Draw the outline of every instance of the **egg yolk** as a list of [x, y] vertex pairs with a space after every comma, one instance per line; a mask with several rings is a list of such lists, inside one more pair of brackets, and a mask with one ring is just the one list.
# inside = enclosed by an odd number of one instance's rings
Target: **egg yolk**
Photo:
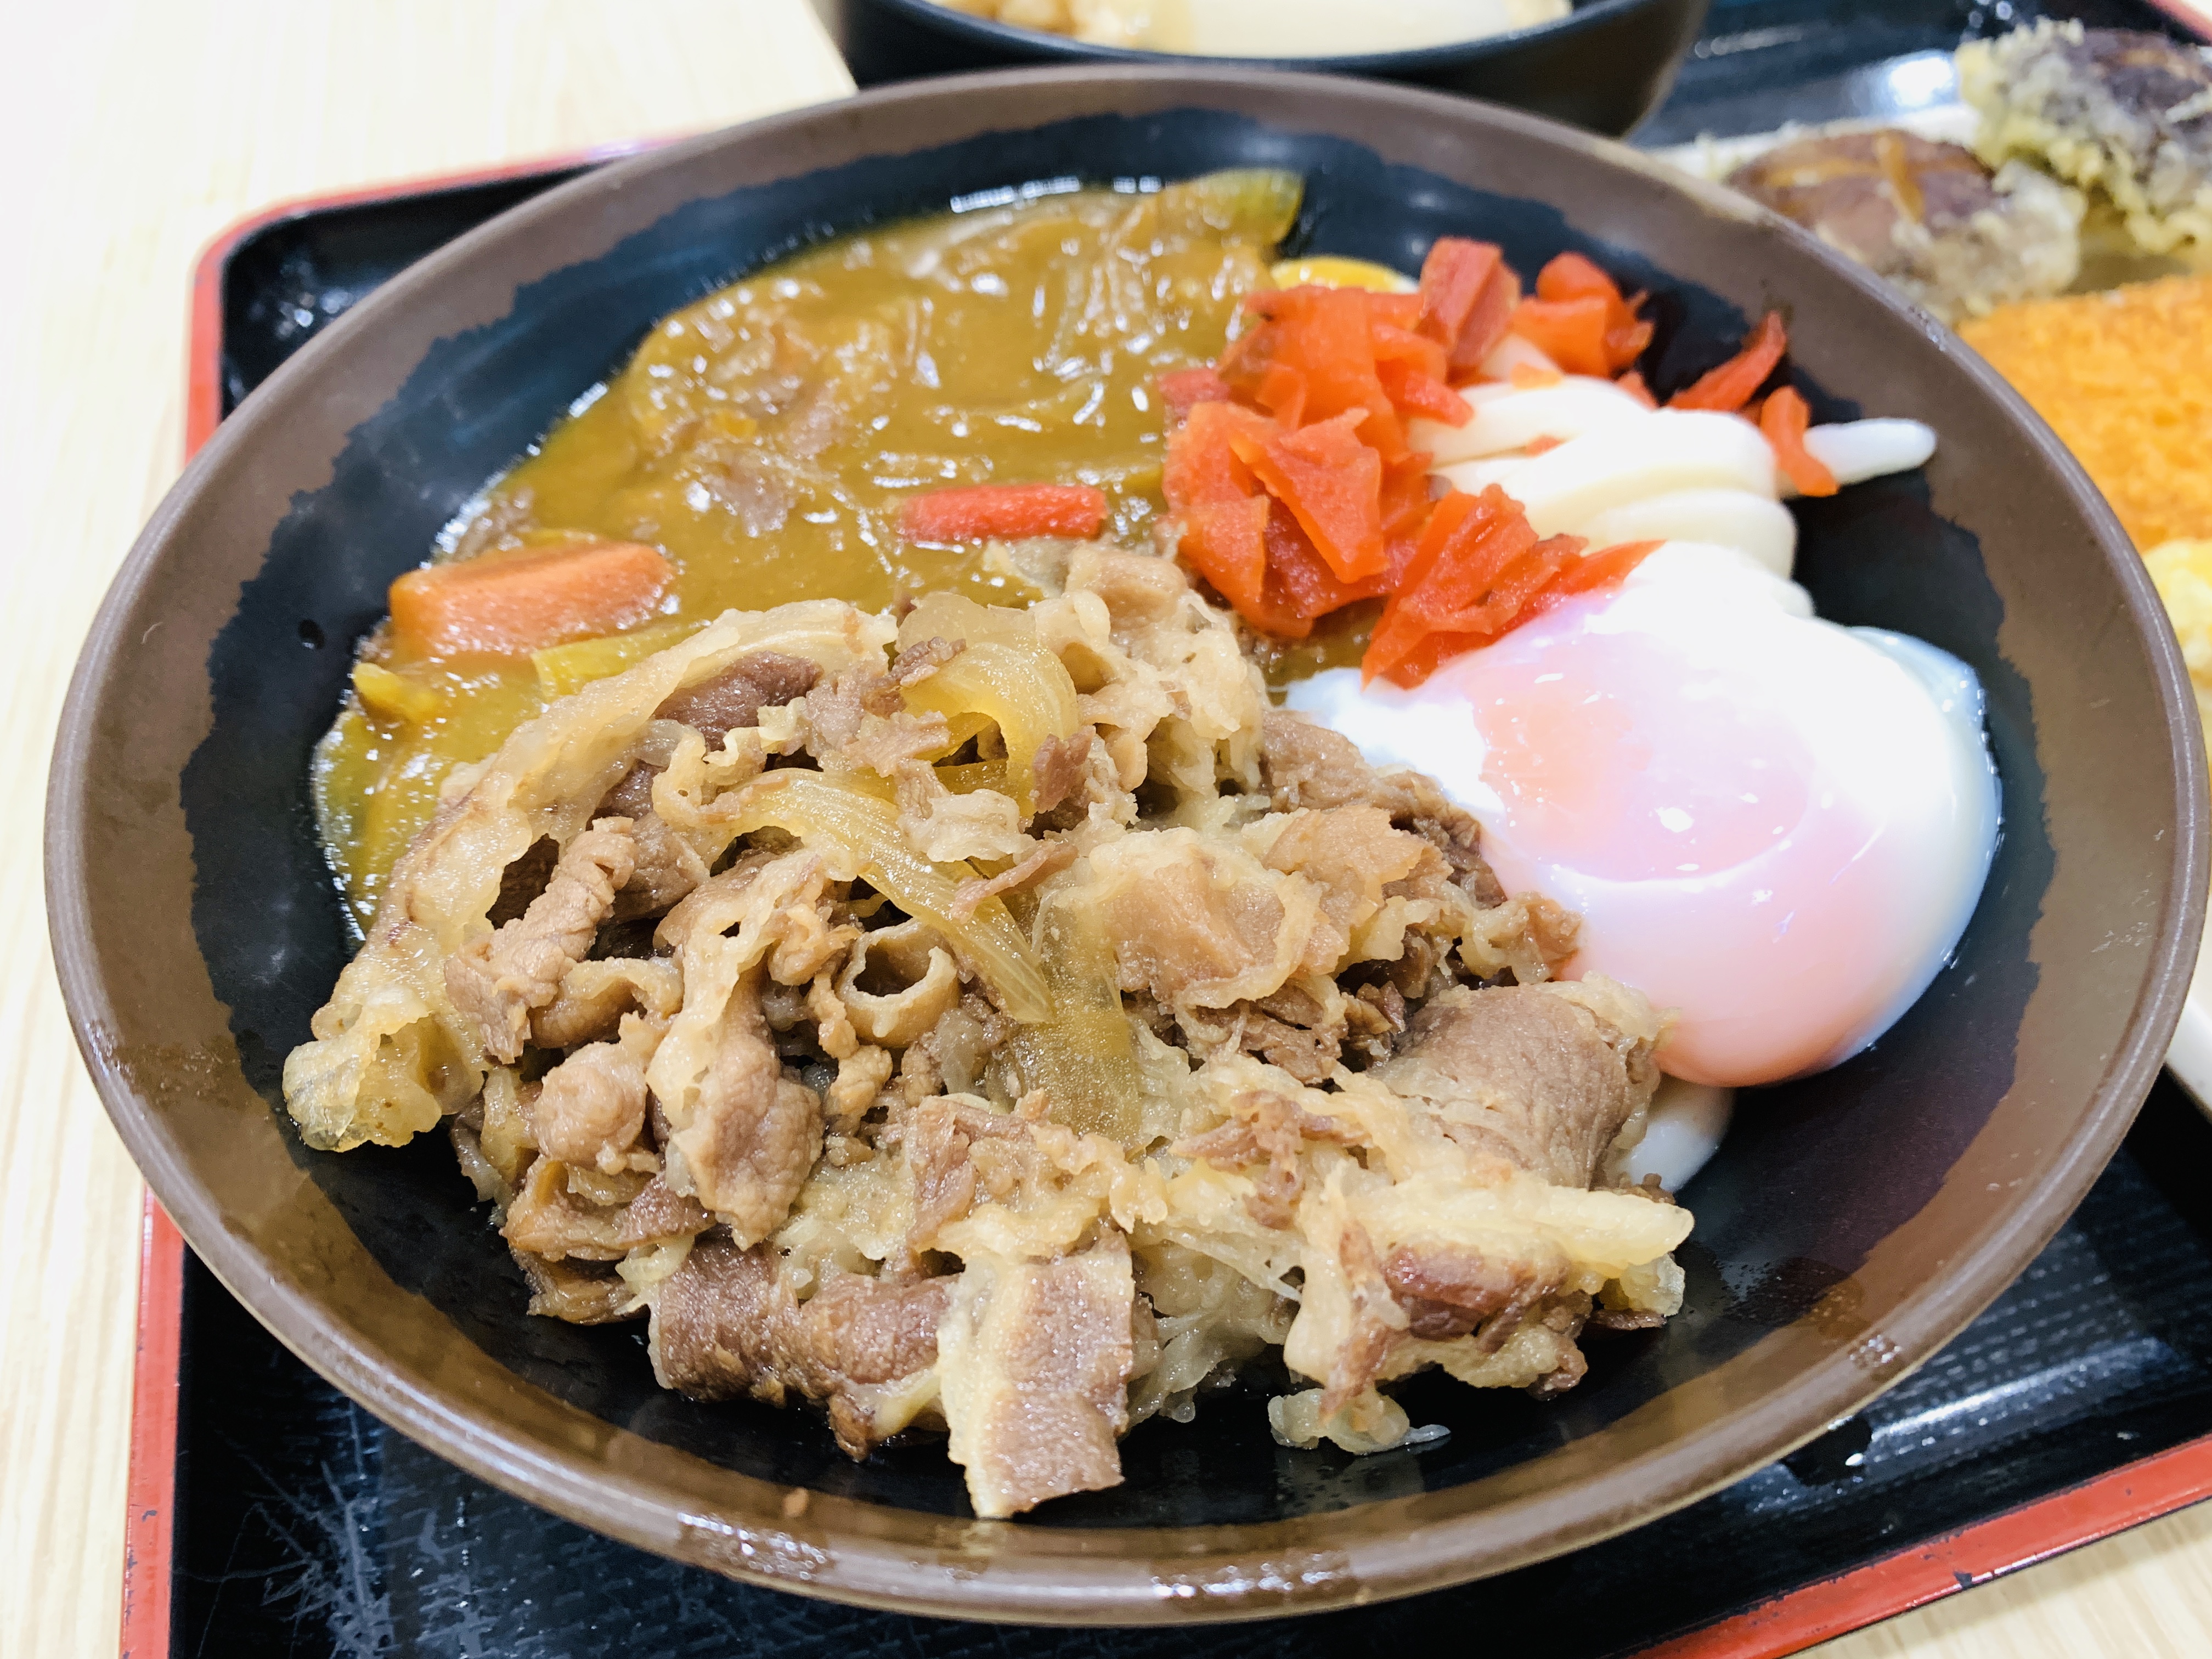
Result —
[[1534, 665], [1510, 665], [1478, 653], [1449, 675], [1467, 697], [1487, 745], [1480, 775], [1499, 799], [1498, 832], [1591, 876], [1633, 881], [1717, 871], [1744, 863], [1782, 842], [1807, 816], [1811, 758], [1790, 722], [1765, 707], [1741, 677], [1711, 672], [1686, 677], [1678, 659], [1647, 637], [1576, 634], [1556, 642]]

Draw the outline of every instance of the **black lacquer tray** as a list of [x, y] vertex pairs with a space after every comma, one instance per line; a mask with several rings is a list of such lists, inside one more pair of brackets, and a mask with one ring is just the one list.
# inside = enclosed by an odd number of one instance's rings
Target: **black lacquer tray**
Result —
[[[1656, 1524], [1553, 1562], [1431, 1596], [1281, 1622], [1197, 1629], [1012, 1630], [851, 1609], [742, 1585], [606, 1540], [485, 1486], [386, 1428], [294, 1359], [235, 1303], [149, 1209], [123, 1632], [125, 1654], [531, 1659], [617, 1651], [634, 1656], [1074, 1655], [1131, 1659], [1182, 1653], [1355, 1655], [1416, 1644], [1540, 1650], [1550, 1659], [1780, 1655], [2212, 1494], [2212, 1129], [2169, 1078], [2155, 1088], [2125, 1146], [2075, 1216], [2018, 1283], [1923, 1370], [1788, 1460]], [[376, 285], [459, 233], [605, 157], [283, 207], [234, 228], [207, 252], [197, 283], [190, 431], [194, 445], [295, 349]], [[1910, 108], [1944, 95], [1945, 55], [1958, 41], [2047, 11], [2107, 25], [2181, 30], [2153, 6], [2118, 0], [2067, 5], [1719, 0], [1669, 102], [1637, 137], [1648, 144]], [[1331, 1451], [1281, 1454], [1283, 1480], [1380, 1497], [1420, 1485], [1407, 1450], [1359, 1461]], [[1794, 1285], [1786, 1262], [1734, 1291], [1738, 1316], [1787, 1322], [1823, 1287]]]

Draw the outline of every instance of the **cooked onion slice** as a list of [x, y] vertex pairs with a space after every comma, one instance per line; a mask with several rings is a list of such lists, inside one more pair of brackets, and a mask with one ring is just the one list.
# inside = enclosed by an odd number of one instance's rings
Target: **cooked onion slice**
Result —
[[971, 864], [933, 864], [911, 851], [901, 830], [896, 808], [889, 802], [819, 775], [789, 769], [770, 773], [745, 787], [742, 805], [723, 824], [734, 837], [769, 827], [783, 829], [809, 846], [842, 853], [842, 866], [888, 896], [902, 911], [928, 921], [991, 983], [1006, 1012], [1018, 1021], [1038, 1024], [1053, 1017], [1051, 992], [1018, 927], [999, 897], [986, 898], [965, 920], [954, 920], [954, 902], [959, 884], [979, 876]]

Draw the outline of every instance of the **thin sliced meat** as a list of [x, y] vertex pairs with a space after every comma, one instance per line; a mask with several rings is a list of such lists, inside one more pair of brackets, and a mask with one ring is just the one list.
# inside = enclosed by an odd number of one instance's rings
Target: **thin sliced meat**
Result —
[[781, 1226], [821, 1150], [823, 1128], [821, 1102], [813, 1091], [784, 1077], [760, 1003], [758, 971], [741, 977], [723, 1012], [715, 1051], [685, 1126], [673, 1132], [670, 1150], [680, 1158], [683, 1180], [699, 1200], [725, 1221], [742, 1246], [765, 1237]]
[[824, 1401], [841, 1446], [855, 1459], [910, 1420], [917, 1403], [911, 1389], [900, 1399], [900, 1385], [921, 1377], [938, 1363], [938, 1326], [957, 1281], [944, 1278], [902, 1283], [835, 1271], [804, 1304], [796, 1299], [772, 1249], [715, 1242], [696, 1245], [655, 1295], [649, 1349], [658, 1381], [696, 1400], [720, 1400], [747, 1395], [778, 1405], [794, 1395]]
[[[1659, 1077], [1652, 1055], [1661, 1025], [1639, 994], [1595, 979], [1585, 985], [1454, 989], [1433, 998], [1413, 1017], [1401, 1054], [1367, 1073], [1391, 1091], [1435, 1110], [1452, 1139], [1501, 1158], [1554, 1184], [1580, 1189], [1590, 1188], [1608, 1150], [1632, 1115], [1649, 1103]], [[1584, 1002], [1609, 995], [1618, 1018], [1603, 1018]]]
[[518, 1060], [528, 1036], [528, 1015], [552, 1003], [567, 973], [587, 954], [618, 890], [630, 879], [636, 848], [627, 818], [599, 818], [563, 848], [547, 886], [519, 918], [466, 945], [447, 959], [443, 969], [447, 992], [458, 1011], [477, 1029], [486, 1052], [506, 1064]]
[[656, 718], [674, 720], [700, 731], [710, 750], [720, 748], [729, 731], [757, 726], [761, 708], [782, 705], [814, 690], [822, 671], [808, 659], [769, 650], [744, 654], [711, 678], [674, 693], [656, 708]]
[[1133, 1279], [1127, 1243], [1111, 1232], [1089, 1250], [1047, 1263], [969, 1261], [939, 1330], [940, 1388], [950, 1436], [948, 1455], [965, 1468], [970, 1499], [978, 1516], [994, 1519], [1021, 1513], [1054, 1496], [1112, 1486], [1122, 1480], [1116, 1441], [1127, 1422], [1127, 1387], [1133, 1363]]

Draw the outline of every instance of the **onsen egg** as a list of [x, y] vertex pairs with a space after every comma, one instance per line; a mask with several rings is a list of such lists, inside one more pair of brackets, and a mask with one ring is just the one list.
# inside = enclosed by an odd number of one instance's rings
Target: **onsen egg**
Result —
[[1657, 1057], [1667, 1073], [1694, 1082], [1735, 1087], [1781, 1080], [1836, 1065], [1880, 1036], [1920, 995], [1954, 949], [1981, 892], [1996, 844], [1999, 794], [1982, 732], [1982, 692], [1967, 665], [1918, 640], [1817, 620], [1804, 591], [1735, 550], [1674, 541], [1651, 553], [1618, 589], [1562, 605], [1491, 645], [1454, 659], [1413, 691], [1334, 670], [1291, 688], [1289, 703], [1353, 739], [1373, 763], [1424, 770], [1482, 823], [1484, 853], [1508, 890], [1540, 890], [1583, 916], [1571, 975], [1600, 972], [1638, 988], [1677, 1018]]

